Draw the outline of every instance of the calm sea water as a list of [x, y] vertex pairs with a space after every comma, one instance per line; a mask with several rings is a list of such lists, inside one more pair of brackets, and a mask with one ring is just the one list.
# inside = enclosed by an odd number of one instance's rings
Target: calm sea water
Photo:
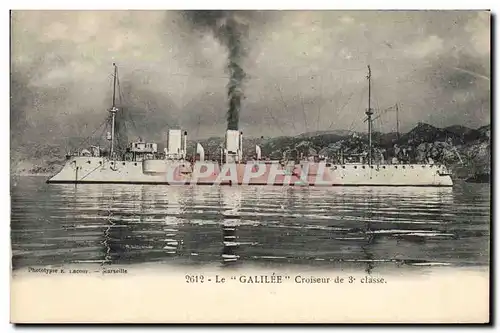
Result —
[[402, 269], [433, 265], [468, 266], [484, 266], [489, 264], [490, 184], [457, 183], [453, 188], [428, 188], [336, 187], [332, 188], [270, 187], [240, 187], [120, 185], [67, 185], [45, 184], [45, 177], [18, 177], [12, 179], [11, 187], [12, 213], [11, 219], [12, 263], [14, 270], [29, 266], [97, 263], [122, 265], [152, 263], [163, 265], [294, 265], [319, 267], [360, 268], [368, 271], [389, 266]]

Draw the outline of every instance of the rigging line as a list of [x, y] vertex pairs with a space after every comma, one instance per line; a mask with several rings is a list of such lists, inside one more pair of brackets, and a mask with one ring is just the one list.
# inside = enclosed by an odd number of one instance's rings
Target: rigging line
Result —
[[[341, 107], [341, 108], [338, 109], [337, 114], [341, 112], [347, 105], [350, 101], [353, 95], [353, 93], [351, 93], [347, 99]], [[330, 130], [334, 123], [334, 120], [332, 120], [329, 127], [328, 126], [328, 130], [329, 128]], [[359, 109], [359, 106], [358, 107]]]
[[132, 117], [131, 113], [129, 112], [127, 108], [123, 108], [123, 105], [126, 101], [121, 88], [119, 77], [117, 77], [117, 81], [119, 96], [120, 103], [124, 103], [123, 104], [119, 104], [122, 106], [122, 114], [124, 114], [132, 123], [132, 125], [136, 133], [138, 132], [137, 129], [135, 122]]
[[323, 104], [323, 80], [321, 76], [320, 78], [320, 101], [317, 108], [318, 109], [317, 116], [316, 127], [316, 131], [320, 130], [319, 129], [319, 126], [321, 111]]
[[319, 129], [320, 116], [321, 114], [322, 104], [321, 102], [319, 103], [318, 104], [317, 110], [318, 108], [317, 116], [316, 127], [316, 131], [320, 130]]
[[362, 120], [358, 118], [356, 119], [354, 119], [352, 123], [351, 124], [351, 125], [347, 130], [349, 133], [350, 134], [357, 132], [354, 129], [358, 123]]
[[350, 134], [357, 132], [354, 129], [359, 122], [361, 120], [357, 119], [359, 120], [354, 120], [350, 127], [347, 130], [349, 133]]
[[[338, 107], [340, 103], [341, 102], [338, 102], [343, 100], [340, 98], [344, 97], [341, 89], [340, 89], [336, 92], [335, 92], [331, 99], [332, 105], [334, 105], [334, 107], [332, 107], [333, 112], [335, 112], [334, 116], [335, 115], [336, 116], [340, 113], [340, 109]], [[337, 98], [337, 94], [340, 94], [339, 98]]]
[[123, 102], [121, 89], [119, 80], [119, 76], [117, 72], [116, 75], [116, 84], [118, 91], [118, 107], [120, 108], [120, 112], [121, 116], [117, 117], [116, 125], [116, 129], [117, 149], [119, 149], [121, 153], [122, 151], [123, 153], [123, 144], [124, 130], [126, 136], [126, 131], [127, 131], [125, 118], [124, 114], [124, 110], [122, 106], [122, 102]]
[[306, 115], [305, 108], [302, 96], [303, 95], [299, 94], [299, 98], [301, 103], [303, 116], [304, 117], [305, 131], [305, 132], [309, 132], [308, 131], [307, 116]]
[[79, 179], [80, 180], [82, 180], [91, 174], [96, 170], [97, 170], [97, 169], [102, 167], [102, 165], [98, 165], [98, 166], [90, 171], [84, 176]]
[[380, 108], [377, 97], [375, 96], [379, 96], [376, 93], [378, 89], [375, 89], [376, 85], [375, 83], [376, 83], [374, 79], [372, 78], [371, 77], [372, 85], [372, 89], [371, 87], [372, 93], [372, 100], [373, 100], [376, 107], [376, 110], [380, 110]]
[[[278, 83], [276, 86], [279, 92], [281, 101], [283, 104], [285, 111], [289, 112], [288, 111], [288, 109], [287, 105], [284, 100], [281, 89]], [[293, 129], [294, 129], [296, 133], [297, 131], [294, 120], [292, 119], [293, 121], [291, 122]], [[292, 116], [293, 118], [293, 115]]]
[[[341, 107], [337, 109], [336, 114], [337, 115], [347, 106], [351, 99], [353, 95], [352, 92]], [[331, 122], [328, 128], [329, 130], [333, 126], [335, 122], [335, 117]], [[341, 118], [343, 118], [342, 116]]]
[[[341, 108], [336, 110], [336, 115], [338, 115], [347, 105], [354, 94], [352, 93], [350, 93], [348, 98], [347, 99], [347, 100]], [[342, 95], [339, 97], [344, 97], [343, 94], [342, 90], [340, 87], [334, 94], [332, 99], [337, 97], [335, 96], [338, 94]], [[331, 125], [327, 128], [331, 128], [332, 125], [333, 127], [333, 121], [329, 124]], [[338, 105], [338, 102], [334, 102], [336, 103], [332, 103], [336, 106]], [[336, 101], [338, 100], [336, 99], [335, 99]], [[342, 118], [344, 118], [343, 116]]]
[[[361, 97], [359, 101], [358, 107], [354, 110], [359, 110], [364, 94], [366, 87], [363, 87], [361, 91]], [[360, 119], [355, 118], [351, 124], [352, 125], [348, 128], [353, 128], [356, 124], [356, 122]], [[346, 103], [347, 104], [350, 100], [354, 94], [352, 93], [350, 93], [348, 100]], [[347, 105], [344, 105], [344, 106], [336, 112], [338, 113], [343, 110], [343, 108]], [[331, 128], [331, 125], [332, 127], [334, 122], [333, 120], [328, 128]], [[341, 117], [342, 120], [345, 117]], [[341, 92], [341, 88], [339, 91]]]
[[[104, 135], [105, 130], [106, 132], [107, 127], [108, 126], [104, 126], [102, 131], [99, 137], [99, 147], [102, 143], [102, 138]], [[108, 118], [109, 120], [109, 117]]]
[[124, 100], [123, 93], [121, 88], [120, 81], [119, 77], [117, 77], [118, 96], [119, 105], [122, 106], [124, 102]]
[[[267, 104], [265, 108], [268, 113], [275, 124], [281, 132], [285, 135], [285, 133], [279, 124], [279, 123], [272, 113]], [[258, 93], [261, 100], [263, 99], [261, 94], [260, 91]]]
[[81, 142], [76, 146], [79, 148], [80, 148], [84, 145], [83, 144], [89, 143], [88, 142], [93, 135], [108, 121], [108, 116], [94, 131]]
[[[380, 127], [379, 131], [381, 132], [384, 125], [384, 123], [382, 120], [382, 116], [391, 111], [394, 109], [394, 106], [391, 106], [383, 110], [381, 109], [375, 94], [376, 90], [373, 88], [376, 84], [373, 84], [372, 91], [372, 99], [376, 107], [375, 110], [379, 110], [376, 117], [372, 118], [373, 121], [378, 120]], [[373, 83], [373, 79], [372, 77], [372, 81]]]
[[[119, 128], [118, 138], [118, 142], [120, 150], [124, 151], [123, 150], [124, 139], [127, 135], [128, 130], [127, 123], [126, 121], [121, 121], [120, 120], [118, 130]], [[122, 112], [123, 114], [123, 110], [122, 108]], [[126, 144], [125, 145], [126, 147]]]
[[[379, 111], [379, 115], [380, 114], [380, 110], [379, 106], [378, 101], [375, 97], [374, 91], [372, 88], [372, 100], [374, 101], [375, 109]], [[380, 119], [380, 117], [377, 118]], [[372, 131], [373, 133], [373, 128]], [[372, 119], [373, 121], [373, 118]]]
[[[353, 132], [354, 127], [355, 127], [360, 120], [364, 118], [359, 118], [355, 117], [348, 130], [349, 132]], [[364, 94], [366, 88], [365, 86], [362, 90], [361, 97], [359, 100], [359, 103], [357, 108], [355, 109], [356, 111], [360, 109]]]
[[380, 127], [379, 126], [379, 130], [378, 132], [382, 133], [382, 128], [384, 127], [384, 123], [382, 117], [378, 117], [380, 118], [376, 119], [377, 123]]
[[[319, 75], [319, 80], [320, 100], [317, 109], [316, 129], [317, 131], [319, 130], [319, 126], [321, 114], [321, 112], [323, 104], [323, 75]], [[322, 17], [320, 18], [321, 38], [321, 44], [322, 46], [325, 40], [325, 35], [324, 18]], [[327, 72], [330, 73], [330, 72], [331, 71]]]

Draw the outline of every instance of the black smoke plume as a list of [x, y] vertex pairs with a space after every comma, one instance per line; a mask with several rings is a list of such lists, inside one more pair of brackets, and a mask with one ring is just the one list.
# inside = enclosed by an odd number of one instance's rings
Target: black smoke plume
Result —
[[246, 54], [243, 43], [247, 36], [248, 26], [243, 22], [240, 14], [236, 11], [184, 11], [183, 16], [196, 28], [210, 30], [219, 42], [227, 48], [228, 52], [228, 62], [227, 67], [230, 77], [227, 87], [228, 98], [227, 129], [234, 130], [238, 130], [239, 114], [241, 110], [241, 101], [244, 97], [243, 92], [243, 83], [246, 75], [242, 65], [242, 62]]

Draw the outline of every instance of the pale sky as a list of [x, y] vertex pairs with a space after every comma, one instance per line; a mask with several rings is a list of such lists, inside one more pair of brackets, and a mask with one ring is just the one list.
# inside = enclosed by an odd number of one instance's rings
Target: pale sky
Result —
[[[248, 34], [243, 42], [247, 55], [242, 65], [247, 74], [239, 126], [246, 136], [271, 136], [300, 134], [307, 131], [345, 129], [364, 130], [363, 113], [367, 103], [367, 64], [371, 65], [373, 80], [373, 105], [376, 115], [382, 113], [374, 124], [376, 130], [395, 131], [395, 112], [384, 110], [399, 102], [401, 131], [408, 131], [419, 122], [426, 122], [436, 126], [463, 125], [475, 128], [490, 123], [490, 13], [466, 11], [252, 11], [231, 14], [248, 26]], [[177, 11], [13, 11], [12, 16], [11, 56], [12, 84], [11, 127], [26, 139], [41, 138], [49, 141], [58, 136], [87, 136], [105, 119], [111, 101], [112, 63], [116, 62], [119, 68], [122, 103], [129, 107], [135, 125], [133, 131], [157, 140], [163, 138], [168, 126], [180, 126], [194, 137], [222, 136], [226, 127], [227, 95], [227, 51], [208, 30], [196, 29]]]

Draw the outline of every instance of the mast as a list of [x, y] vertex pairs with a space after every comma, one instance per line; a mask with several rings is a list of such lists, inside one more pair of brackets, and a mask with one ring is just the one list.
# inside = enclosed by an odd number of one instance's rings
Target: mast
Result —
[[396, 123], [397, 129], [396, 127], [397, 131], [397, 138], [398, 142], [400, 139], [399, 122], [399, 109], [398, 104], [397, 102], [395, 106], [396, 110]]
[[114, 72], [113, 89], [112, 106], [114, 109], [115, 105], [116, 91], [117, 73], [117, 67], [115, 63], [113, 63], [114, 68]]
[[367, 77], [368, 81], [368, 108], [366, 112], [364, 113], [367, 115], [368, 127], [369, 147], [368, 158], [368, 162], [371, 167], [372, 161], [372, 118], [373, 112], [371, 108], [371, 69], [369, 64], [368, 66], [368, 73]]
[[110, 154], [110, 158], [113, 158], [114, 152], [115, 130], [115, 123], [116, 113], [118, 110], [116, 106], [116, 94], [117, 72], [117, 67], [115, 63], [113, 63], [114, 69], [113, 89], [112, 106], [112, 107], [109, 112], [111, 113], [112, 120], [111, 121], [111, 141]]

